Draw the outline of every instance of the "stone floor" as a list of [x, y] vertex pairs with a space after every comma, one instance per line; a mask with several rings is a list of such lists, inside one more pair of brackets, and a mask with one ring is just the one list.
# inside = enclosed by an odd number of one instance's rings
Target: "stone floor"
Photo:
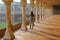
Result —
[[45, 18], [44, 21], [39, 22], [41, 23], [35, 23], [34, 29], [32, 30], [29, 29], [29, 25], [26, 27], [28, 27], [28, 31], [23, 31], [19, 30], [14, 33], [16, 38], [13, 40], [60, 40], [60, 15], [54, 15], [50, 17], [49, 16], [46, 20]]

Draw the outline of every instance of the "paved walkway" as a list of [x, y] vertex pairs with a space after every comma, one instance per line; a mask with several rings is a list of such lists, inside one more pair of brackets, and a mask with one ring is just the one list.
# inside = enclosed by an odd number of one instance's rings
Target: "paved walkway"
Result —
[[[32, 30], [28, 29], [28, 31], [23, 31], [19, 30], [16, 32], [15, 33], [16, 38], [13, 40], [60, 40], [60, 15], [54, 15], [48, 18], [43, 21], [42, 21], [39, 23], [35, 23], [34, 29]], [[28, 27], [29, 29], [29, 26]]]
[[50, 17], [47, 17], [49, 18], [42, 20], [44, 21], [40, 21], [40, 23], [35, 23], [34, 29], [32, 30], [29, 29], [29, 25], [26, 27], [28, 27], [28, 31], [23, 31], [19, 30], [14, 33], [15, 35], [15, 39], [13, 40], [60, 40], [60, 15], [54, 15]]

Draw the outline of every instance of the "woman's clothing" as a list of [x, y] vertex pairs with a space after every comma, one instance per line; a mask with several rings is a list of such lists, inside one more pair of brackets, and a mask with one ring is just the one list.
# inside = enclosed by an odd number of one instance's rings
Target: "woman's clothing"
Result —
[[30, 17], [30, 29], [33, 29], [35, 18], [33, 14], [31, 14]]

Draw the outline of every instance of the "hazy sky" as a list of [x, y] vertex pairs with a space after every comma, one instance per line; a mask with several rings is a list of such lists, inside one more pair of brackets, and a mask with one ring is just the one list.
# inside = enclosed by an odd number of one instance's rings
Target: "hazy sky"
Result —
[[[20, 0], [14, 0], [14, 2], [20, 2]], [[0, 0], [0, 4], [3, 3], [2, 0]], [[30, 0], [27, 0], [27, 3], [30, 3]]]

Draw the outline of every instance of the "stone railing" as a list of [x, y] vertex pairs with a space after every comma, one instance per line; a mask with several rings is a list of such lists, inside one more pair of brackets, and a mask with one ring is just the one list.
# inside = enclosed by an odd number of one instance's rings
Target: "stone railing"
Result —
[[[21, 28], [21, 24], [22, 23], [18, 24], [12, 26], [12, 30], [15, 31]], [[5, 33], [6, 29], [7, 28], [0, 30], [0, 37], [3, 37]]]

